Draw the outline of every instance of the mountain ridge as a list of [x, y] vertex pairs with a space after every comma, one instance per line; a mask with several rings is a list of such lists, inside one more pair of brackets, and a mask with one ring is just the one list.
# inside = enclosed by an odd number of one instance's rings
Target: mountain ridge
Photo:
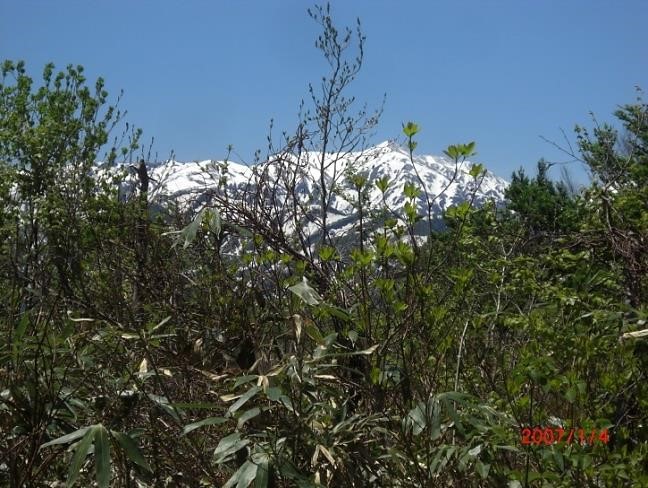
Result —
[[[264, 205], [275, 208], [273, 215], [279, 225], [291, 225], [290, 215], [280, 215], [286, 200], [292, 193], [314, 218], [302, 224], [307, 227], [307, 233], [316, 233], [321, 223], [316, 216], [321, 214], [320, 170], [324, 166], [324, 178], [327, 189], [327, 227], [333, 237], [348, 232], [354, 227], [357, 214], [357, 189], [352, 180], [353, 175], [360, 175], [366, 181], [364, 198], [369, 208], [387, 207], [393, 213], [402, 214], [402, 207], [408, 199], [403, 192], [405, 184], [424, 187], [433, 203], [431, 211], [433, 219], [440, 219], [447, 208], [472, 198], [474, 192], [474, 202], [478, 205], [490, 199], [501, 204], [508, 181], [487, 171], [482, 175], [476, 188], [477, 180], [469, 172], [473, 163], [467, 160], [456, 164], [447, 157], [417, 154], [410, 158], [409, 150], [393, 141], [385, 141], [364, 151], [326, 154], [307, 152], [298, 155], [290, 153], [276, 155], [263, 162], [249, 166], [237, 162], [212, 160], [181, 162], [170, 160], [149, 168], [151, 179], [157, 183], [150, 192], [149, 198], [152, 203], [163, 200], [170, 200], [196, 210], [205, 205], [219, 207], [224, 195], [232, 202], [244, 202], [254, 197]], [[427, 200], [421, 187], [416, 203], [420, 215], [427, 216]], [[386, 177], [388, 185], [384, 192], [375, 184]]]

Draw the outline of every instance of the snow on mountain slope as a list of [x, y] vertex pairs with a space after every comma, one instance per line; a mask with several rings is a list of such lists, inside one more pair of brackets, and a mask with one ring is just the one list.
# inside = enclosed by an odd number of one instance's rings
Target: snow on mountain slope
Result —
[[[342, 235], [355, 225], [357, 211], [353, 203], [357, 195], [349, 174], [365, 176], [369, 206], [379, 208], [385, 204], [392, 210], [400, 212], [406, 200], [403, 190], [405, 182], [421, 187], [417, 172], [434, 204], [432, 210], [433, 218], [439, 218], [445, 209], [470, 198], [475, 185], [474, 178], [467, 173], [473, 164], [467, 161], [455, 168], [454, 162], [443, 156], [415, 155], [412, 164], [408, 150], [392, 142], [384, 142], [361, 153], [350, 153], [341, 157], [335, 154], [327, 154], [324, 159], [326, 186], [335, 190], [329, 195], [327, 219], [332, 235]], [[197, 208], [210, 201], [214, 193], [227, 193], [232, 200], [249, 198], [258, 188], [278, 188], [272, 196], [276, 208], [277, 200], [285, 199], [289, 182], [294, 180], [296, 192], [301, 202], [314, 211], [312, 215], [320, 215], [320, 176], [321, 154], [305, 153], [298, 158], [294, 155], [282, 155], [256, 166], [247, 166], [233, 162], [209, 161], [183, 163], [170, 161], [151, 169], [151, 177], [157, 184], [151, 193], [151, 200], [170, 198]], [[498, 202], [503, 200], [507, 182], [487, 171], [476, 194], [476, 204], [492, 199]], [[389, 184], [384, 196], [376, 185], [377, 180], [387, 176]], [[427, 205], [422, 192], [417, 201], [421, 215], [427, 215]], [[302, 223], [315, 233], [318, 226], [317, 216], [312, 221]], [[280, 225], [285, 225], [291, 221], [287, 218]]]

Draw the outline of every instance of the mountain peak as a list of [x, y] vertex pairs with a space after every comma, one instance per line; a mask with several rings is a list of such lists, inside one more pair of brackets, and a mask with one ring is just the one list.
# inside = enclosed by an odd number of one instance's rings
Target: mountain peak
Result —
[[[440, 219], [448, 207], [472, 199], [478, 204], [488, 200], [503, 201], [507, 182], [489, 172], [480, 182], [480, 186], [475, 188], [476, 181], [469, 174], [471, 163], [467, 161], [457, 166], [444, 157], [420, 154], [410, 157], [409, 151], [394, 140], [386, 140], [360, 153], [356, 152], [343, 156], [327, 169], [325, 179], [328, 185], [334, 185], [334, 191], [328, 188], [327, 216], [331, 231], [338, 235], [350, 232], [355, 228], [357, 190], [350, 178], [344, 176], [348, 169], [366, 177], [366, 205], [376, 209], [387, 208], [389, 212], [399, 214], [408, 200], [403, 191], [405, 184], [413, 184], [422, 191], [415, 202], [421, 215], [427, 214], [426, 191], [433, 205], [432, 212], [434, 219]], [[210, 203], [216, 194], [226, 192], [230, 201], [253, 199], [257, 187], [269, 194], [262, 198], [289, 198], [293, 195], [300, 199], [303, 208], [312, 207], [314, 216], [319, 212], [320, 179], [317, 165], [287, 165], [285, 159], [278, 158], [261, 163], [256, 167], [242, 165], [230, 161], [226, 166], [217, 161], [179, 163], [170, 161], [151, 168], [152, 177], [158, 183], [149, 196], [153, 199], [170, 197], [195, 209]], [[316, 234], [313, 222], [303, 222], [311, 231]], [[275, 208], [285, 208], [281, 202], [274, 202]], [[388, 182], [386, 187], [377, 185], [378, 180]], [[289, 183], [293, 185], [293, 189], [284, 187]], [[292, 177], [285, 174], [294, 171]]]
[[378, 150], [399, 151], [403, 151], [406, 149], [395, 140], [386, 140], [368, 149], [371, 150]]

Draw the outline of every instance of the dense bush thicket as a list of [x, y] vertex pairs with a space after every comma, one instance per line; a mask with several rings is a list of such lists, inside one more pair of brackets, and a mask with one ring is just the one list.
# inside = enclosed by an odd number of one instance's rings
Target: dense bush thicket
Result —
[[[108, 135], [122, 115], [107, 103], [102, 79], [89, 87], [79, 66], [57, 73], [47, 65], [42, 84], [36, 87], [21, 63], [4, 62], [0, 87], [0, 417], [0, 484], [4, 486], [139, 486], [648, 486], [646, 339], [630, 332], [646, 329], [648, 214], [648, 106], [640, 100], [617, 110], [622, 132], [605, 125], [577, 130], [579, 157], [591, 170], [592, 184], [578, 193], [549, 180], [544, 162], [535, 177], [514, 173], [505, 208], [490, 203], [477, 209], [470, 200], [446, 211], [444, 231], [431, 231], [423, 243], [412, 229], [430, 216], [416, 213], [418, 199], [431, 207], [434, 197], [424, 187], [406, 186], [404, 208], [368, 208], [364, 175], [344, 173], [325, 179], [336, 159], [359, 148], [379, 114], [349, 113], [354, 105], [343, 93], [362, 65], [363, 38], [359, 30], [335, 30], [327, 7], [310, 12], [324, 30], [317, 44], [332, 68], [320, 87], [310, 89], [312, 109], [304, 111], [297, 131], [276, 154], [285, 156], [283, 184], [286, 198], [280, 202], [260, 171], [252, 194], [240, 201], [220, 192], [211, 206], [192, 216], [171, 205], [151, 213], [146, 163], [133, 168], [138, 187], [126, 199], [119, 191], [120, 172], [96, 172], [95, 161], [102, 159], [108, 168], [134, 159], [140, 132], [129, 129], [124, 138], [111, 142]], [[327, 232], [326, 211], [340, 179], [351, 177], [358, 194], [349, 196], [359, 211], [354, 244], [341, 246]], [[317, 205], [304, 209], [294, 182], [318, 150]], [[522, 429], [536, 425], [566, 431], [561, 443], [523, 445]], [[485, 172], [482, 166], [463, 167], [475, 144], [449, 146], [446, 154], [473, 177], [476, 191]], [[403, 128], [410, 153], [415, 151], [418, 128], [410, 123]], [[305, 235], [303, 218], [317, 226], [318, 239]], [[241, 244], [236, 253], [225, 251], [234, 239]], [[368, 225], [379, 214], [380, 227]]]

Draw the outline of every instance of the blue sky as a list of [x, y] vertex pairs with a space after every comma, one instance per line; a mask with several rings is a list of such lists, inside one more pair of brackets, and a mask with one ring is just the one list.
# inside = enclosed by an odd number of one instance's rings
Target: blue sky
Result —
[[[539, 137], [562, 143], [562, 128], [571, 136], [574, 123], [590, 125], [590, 111], [601, 121], [612, 121], [612, 112], [621, 104], [635, 101], [635, 85], [648, 89], [648, 0], [573, 0], [436, 0], [399, 2], [383, 0], [331, 1], [336, 26], [351, 25], [359, 16], [367, 39], [364, 66], [350, 93], [374, 107], [387, 95], [385, 110], [373, 142], [400, 136], [402, 123], [412, 119], [421, 126], [418, 151], [439, 155], [448, 144], [477, 140], [477, 160], [504, 178], [520, 166], [533, 169], [540, 156], [556, 162], [569, 159]], [[327, 69], [314, 44], [319, 28], [305, 13], [311, 2], [292, 0], [257, 1], [85, 0], [0, 0], [0, 59], [24, 59], [35, 78], [50, 60], [60, 68], [69, 63], [84, 65], [89, 78], [103, 76], [112, 95], [124, 90], [121, 106], [128, 111], [128, 121], [144, 129], [145, 138], [154, 137], [158, 159], [165, 159], [173, 149], [180, 160], [223, 158], [230, 143], [243, 161], [251, 161], [255, 149], [265, 149], [270, 118], [275, 118], [276, 132], [295, 129], [299, 101], [307, 96], [308, 82], [317, 82]], [[567, 166], [584, 182], [582, 171], [574, 164]]]

